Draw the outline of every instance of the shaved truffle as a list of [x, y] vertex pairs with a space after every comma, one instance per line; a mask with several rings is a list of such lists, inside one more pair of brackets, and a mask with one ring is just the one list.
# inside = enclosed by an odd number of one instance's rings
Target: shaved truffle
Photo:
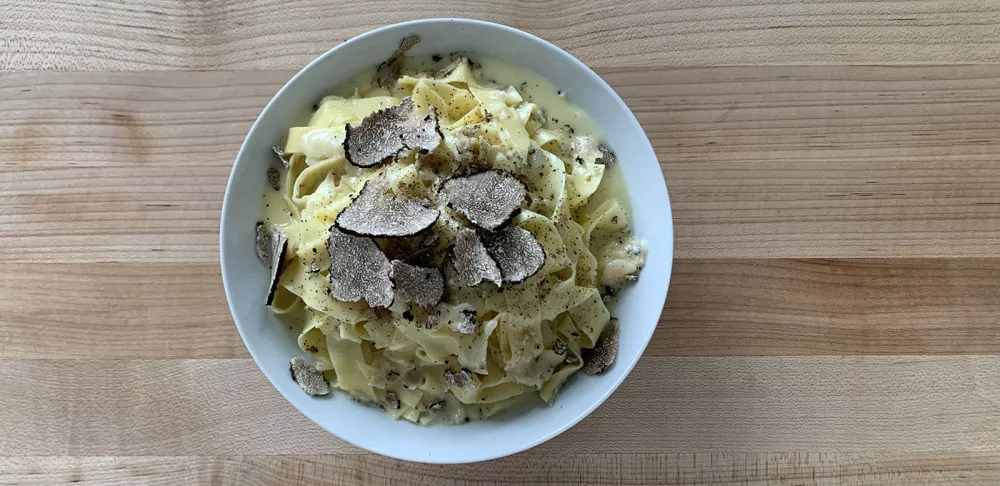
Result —
[[459, 321], [452, 323], [452, 327], [458, 332], [462, 334], [474, 334], [476, 327], [477, 311], [471, 309], [461, 310]]
[[614, 361], [617, 354], [619, 333], [618, 318], [612, 318], [599, 337], [593, 349], [587, 349], [583, 350], [583, 359], [584, 363], [580, 370], [586, 374], [595, 375], [599, 375], [606, 371]]
[[270, 236], [263, 222], [258, 222], [256, 225], [256, 232], [255, 247], [258, 258], [262, 263], [269, 264], [270, 242]]
[[280, 190], [280, 174], [278, 170], [274, 167], [270, 167], [267, 171], [267, 175], [268, 183], [274, 190]]
[[433, 306], [440, 302], [443, 295], [444, 287], [443, 276], [438, 269], [410, 265], [396, 259], [392, 264], [392, 271], [391, 276], [395, 286], [395, 295], [401, 300], [428, 307]]
[[602, 162], [607, 166], [612, 166], [616, 163], [617, 159], [615, 154], [609, 146], [605, 144], [601, 144], [599, 147]]
[[326, 395], [330, 393], [331, 389], [322, 372], [316, 369], [316, 367], [310, 364], [303, 357], [293, 357], [290, 362], [290, 370], [293, 380], [308, 394], [314, 396]]
[[338, 229], [353, 235], [381, 237], [400, 237], [413, 236], [430, 227], [435, 223], [440, 213], [437, 209], [428, 208], [415, 199], [404, 195], [399, 196], [388, 193], [389, 187], [387, 179], [382, 175], [365, 183], [359, 194], [346, 209], [339, 214], [335, 223]]
[[519, 209], [527, 193], [526, 187], [521, 181], [509, 174], [497, 171], [487, 171], [476, 174], [451, 178], [442, 185], [440, 195], [450, 206], [464, 215], [474, 224], [484, 229], [492, 231], [510, 220]]
[[471, 372], [464, 369], [457, 371], [445, 370], [443, 374], [442, 384], [447, 388], [463, 388], [474, 389], [479, 387], [479, 382], [475, 381]]
[[555, 354], [561, 356], [565, 355], [567, 349], [567, 345], [561, 340], [558, 339], [554, 341], [552, 349]]
[[331, 287], [331, 295], [339, 301], [356, 302], [364, 298], [371, 307], [388, 307], [393, 301], [393, 287], [390, 279], [391, 265], [389, 260], [378, 246], [373, 239], [344, 233], [331, 226], [328, 244], [328, 250], [331, 261], [329, 272]]
[[386, 405], [387, 409], [399, 410], [401, 403], [396, 393], [387, 390], [386, 395]]
[[476, 232], [467, 228], [460, 231], [456, 237], [454, 249], [454, 263], [461, 284], [470, 287], [476, 285], [485, 280], [500, 285], [502, 280], [502, 274], [497, 264], [489, 254]]
[[426, 320], [424, 324], [424, 328], [428, 330], [434, 328], [440, 315], [440, 312], [435, 312], [428, 315]]
[[522, 282], [536, 273], [544, 265], [545, 259], [544, 250], [532, 234], [520, 227], [511, 225], [500, 229], [484, 238], [484, 243], [489, 254], [497, 263], [501, 271], [504, 282], [517, 283]]
[[268, 306], [272, 304], [275, 296], [281, 273], [284, 268], [284, 257], [288, 244], [288, 240], [287, 235], [283, 232], [272, 233], [269, 236], [269, 247], [270, 267], [271, 271], [269, 285], [265, 303]]
[[379, 86], [388, 89], [394, 87], [397, 80], [401, 75], [405, 53], [421, 41], [418, 36], [409, 36], [402, 39], [400, 45], [397, 49], [389, 58], [378, 65], [376, 75], [376, 81]]
[[432, 107], [426, 115], [421, 116], [416, 113], [412, 98], [406, 96], [400, 104], [377, 111], [367, 116], [357, 125], [346, 125], [343, 145], [347, 160], [354, 165], [365, 168], [374, 166], [394, 157], [403, 151], [416, 150], [427, 153], [436, 149], [443, 138], [441, 134], [435, 109]]
[[290, 157], [285, 153], [281, 147], [276, 145], [272, 147], [273, 153], [277, 156], [283, 167], [287, 170], [290, 164]]

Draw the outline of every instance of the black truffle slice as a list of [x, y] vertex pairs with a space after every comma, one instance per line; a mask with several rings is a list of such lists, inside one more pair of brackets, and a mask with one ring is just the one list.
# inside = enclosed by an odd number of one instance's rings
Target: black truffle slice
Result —
[[382, 175], [365, 183], [358, 196], [338, 216], [335, 223], [338, 229], [353, 235], [380, 237], [400, 237], [413, 236], [433, 225], [441, 213], [436, 209], [426, 207], [417, 200], [407, 196], [396, 196], [388, 193], [389, 187], [387, 179]]
[[497, 171], [487, 171], [471, 175], [454, 177], [442, 184], [440, 195], [450, 206], [464, 215], [474, 224], [484, 229], [492, 231], [510, 220], [518, 210], [527, 193], [526, 187], [521, 181], [509, 174]]
[[269, 285], [265, 305], [271, 305], [274, 299], [281, 274], [284, 268], [284, 255], [287, 250], [288, 242], [287, 235], [283, 232], [271, 232], [268, 237], [269, 245], [268, 253], [270, 258], [269, 264], [271, 269]]
[[478, 284], [485, 280], [490, 281], [499, 286], [502, 280], [502, 275], [500, 269], [485, 248], [476, 231], [467, 228], [462, 230], [457, 234], [454, 249], [454, 263], [461, 284], [470, 287]]
[[403, 301], [429, 307], [435, 305], [441, 301], [444, 289], [444, 281], [441, 272], [437, 269], [411, 265], [395, 259], [392, 263], [392, 271], [391, 276], [395, 286], [395, 295]]
[[374, 166], [392, 158], [404, 150], [419, 150], [424, 154], [436, 149], [443, 138], [438, 123], [436, 111], [432, 107], [426, 115], [420, 116], [415, 113], [412, 98], [406, 96], [400, 104], [377, 111], [367, 116], [357, 125], [346, 125], [343, 145], [347, 160], [354, 165], [365, 168]]
[[320, 396], [329, 394], [331, 389], [322, 372], [316, 369], [316, 367], [310, 364], [303, 357], [293, 357], [290, 362], [290, 370], [293, 380], [308, 394], [312, 396]]
[[282, 165], [286, 170], [289, 168], [290, 162], [290, 156], [287, 155], [280, 146], [274, 145], [272, 149], [274, 153], [278, 158]]
[[501, 271], [504, 282], [517, 283], [522, 282], [536, 273], [545, 263], [545, 254], [542, 247], [531, 233], [517, 226], [511, 225], [502, 228], [495, 233], [484, 235], [484, 243], [488, 253], [497, 263]]
[[471, 309], [461, 310], [459, 321], [452, 323], [454, 329], [462, 334], [473, 334], [476, 329], [478, 315], [477, 311]]
[[274, 167], [270, 167], [267, 171], [267, 175], [268, 183], [274, 190], [280, 190], [280, 174], [278, 170]]
[[263, 222], [258, 222], [256, 225], [256, 232], [255, 247], [258, 258], [262, 263], [269, 264], [270, 240], [270, 235]]
[[601, 156], [602, 161], [605, 165], [609, 167], [614, 165], [617, 161], [616, 155], [609, 146], [605, 144], [600, 144], [599, 149]]
[[339, 301], [356, 302], [364, 298], [371, 307], [388, 307], [393, 301], [393, 288], [390, 276], [392, 265], [373, 239], [343, 233], [335, 227], [331, 227], [328, 242], [328, 250], [331, 260], [329, 272], [331, 285], [331, 295]]
[[614, 361], [617, 354], [619, 333], [618, 318], [612, 318], [599, 337], [593, 349], [584, 349], [582, 353], [584, 365], [579, 369], [584, 373], [591, 375], [599, 375], [606, 371]]
[[457, 371], [445, 370], [442, 379], [442, 383], [445, 388], [464, 388], [473, 389], [478, 388], [479, 383], [474, 380], [471, 372], [464, 369]]
[[394, 53], [386, 60], [381, 63], [377, 66], [376, 81], [379, 86], [388, 89], [392, 88], [395, 84], [396, 80], [400, 77], [405, 53], [421, 41], [418, 36], [409, 36], [402, 39], [400, 45]]
[[387, 391], [385, 395], [386, 395], [386, 405], [387, 409], [399, 410], [401, 403], [396, 393], [391, 391]]

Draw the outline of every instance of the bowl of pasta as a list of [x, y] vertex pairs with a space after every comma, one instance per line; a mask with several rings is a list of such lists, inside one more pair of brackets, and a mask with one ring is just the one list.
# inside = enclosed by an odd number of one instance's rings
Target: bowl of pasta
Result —
[[624, 102], [598, 75], [558, 47], [511, 27], [465, 19], [430, 19], [382, 27], [341, 44], [306, 66], [275, 95], [251, 128], [237, 156], [226, 191], [221, 220], [221, 264], [226, 295], [239, 333], [262, 372], [290, 403], [329, 432], [364, 449], [395, 458], [432, 463], [464, 463], [498, 458], [541, 444], [576, 424], [606, 400], [633, 369], [653, 334], [666, 296], [672, 264], [673, 230], [668, 196], [657, 158], [643, 130]]

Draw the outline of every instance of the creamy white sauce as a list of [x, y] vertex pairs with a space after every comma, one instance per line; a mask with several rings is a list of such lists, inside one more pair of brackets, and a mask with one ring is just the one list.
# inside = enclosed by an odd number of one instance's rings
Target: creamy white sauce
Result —
[[[546, 120], [542, 127], [555, 130], [568, 124], [577, 134], [589, 135], [602, 142], [604, 138], [590, 117], [572, 103], [571, 99], [541, 75], [508, 62], [491, 56], [461, 53], [450, 53], [437, 60], [432, 56], [408, 57], [404, 65], [403, 74], [432, 73], [445, 67], [457, 58], [465, 56], [482, 66], [480, 72], [482, 82], [502, 87], [513, 86], [527, 102], [535, 103], [544, 111]], [[608, 198], [617, 198], [630, 214], [631, 209], [622, 173], [617, 162], [607, 168], [599, 187], [588, 203], [589, 207], [595, 207]], [[359, 94], [367, 97], [390, 94], [385, 90], [373, 87], [375, 66], [361, 72], [330, 90], [329, 94], [347, 98]], [[262, 214], [267, 224], [288, 224], [291, 220], [281, 195], [285, 188], [280, 191], [266, 190], [262, 206]], [[314, 110], [306, 107], [295, 126], [304, 126]], [[286, 184], [289, 179], [284, 177], [281, 183]]]

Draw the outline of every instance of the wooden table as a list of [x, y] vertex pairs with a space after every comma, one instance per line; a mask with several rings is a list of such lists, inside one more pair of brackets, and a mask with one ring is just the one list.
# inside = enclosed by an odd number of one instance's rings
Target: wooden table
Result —
[[[464, 484], [482, 480], [543, 483], [830, 484], [999, 483], [1000, 479], [1000, 44], [1000, 3], [994, 0], [851, 2], [772, 0], [353, 1], [0, 0], [0, 260], [0, 484], [109, 483], [330, 484]], [[227, 309], [217, 260], [219, 210], [232, 161], [251, 123], [275, 91], [303, 64], [345, 39], [385, 23], [435, 16], [473, 17], [506, 23], [552, 40], [597, 70], [628, 102], [654, 143], [671, 193], [677, 234], [674, 280], [658, 332], [635, 372], [606, 404], [572, 430], [532, 451], [485, 464], [446, 467], [405, 463], [368, 454], [327, 434], [284, 401], [259, 372], [240, 340]]]

